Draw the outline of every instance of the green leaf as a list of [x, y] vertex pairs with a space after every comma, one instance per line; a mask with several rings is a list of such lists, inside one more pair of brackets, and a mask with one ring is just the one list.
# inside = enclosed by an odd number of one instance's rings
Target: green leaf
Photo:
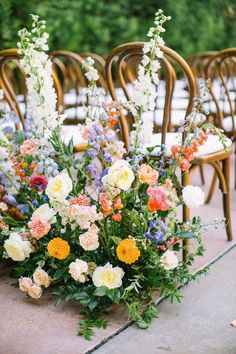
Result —
[[111, 289], [107, 290], [107, 294], [106, 292], [107, 295], [114, 303], [119, 304], [121, 296], [121, 293], [119, 289]]
[[107, 294], [108, 288], [104, 286], [100, 287], [96, 288], [96, 289], [93, 294], [96, 296], [100, 297], [108, 295]]
[[109, 240], [110, 238], [117, 246], [121, 240], [122, 239], [116, 236], [109, 236]]

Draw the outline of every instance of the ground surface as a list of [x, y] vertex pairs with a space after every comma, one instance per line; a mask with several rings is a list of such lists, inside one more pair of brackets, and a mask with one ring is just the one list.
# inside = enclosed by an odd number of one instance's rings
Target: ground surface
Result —
[[160, 312], [160, 318], [155, 319], [148, 330], [141, 330], [133, 325], [112, 339], [97, 350], [93, 354], [128, 354], [130, 353], [141, 354], [235, 354], [236, 352], [236, 328], [230, 327], [230, 322], [236, 318], [236, 278], [235, 274], [236, 264], [236, 247], [214, 264], [212, 265], [210, 274], [206, 277], [201, 278], [199, 283], [192, 283], [183, 289], [184, 298], [181, 304], [171, 304], [168, 302], [162, 303], [159, 308]]
[[[154, 353], [193, 354], [236, 354], [236, 331], [229, 326], [229, 322], [236, 317], [236, 279], [235, 275], [236, 263], [236, 251], [234, 250], [215, 264], [210, 274], [199, 283], [191, 284], [183, 290], [185, 296], [182, 304], [178, 305], [162, 304], [160, 308], [160, 319], [156, 320], [149, 330], [143, 331], [131, 327], [99, 349], [96, 353], [117, 354], [143, 353], [148, 354]], [[58, 307], [54, 307], [54, 299], [49, 293], [44, 295], [40, 301], [34, 301], [26, 297], [12, 286], [13, 280], [9, 278], [6, 269], [2, 269], [0, 264], [0, 354], [82, 354], [88, 352], [125, 326], [127, 322], [127, 314], [116, 306], [109, 317], [110, 324], [106, 330], [98, 330], [92, 342], [88, 342], [76, 336], [79, 317], [77, 304], [63, 304]], [[204, 258], [199, 258], [196, 265], [196, 269], [216, 258], [235, 244], [236, 234], [236, 191], [231, 188], [232, 202], [232, 218], [234, 234], [234, 242], [227, 242], [225, 230], [221, 229], [216, 230], [210, 229], [206, 234], [206, 253]], [[211, 204], [196, 210], [194, 215], [201, 215], [207, 223], [217, 217], [222, 217], [221, 193], [217, 189]], [[205, 168], [206, 186], [207, 191], [211, 178], [211, 170]], [[197, 171], [193, 179], [193, 184], [199, 184], [199, 174]], [[197, 348], [197, 343], [201, 343], [202, 347]], [[232, 159], [232, 172], [234, 167]]]

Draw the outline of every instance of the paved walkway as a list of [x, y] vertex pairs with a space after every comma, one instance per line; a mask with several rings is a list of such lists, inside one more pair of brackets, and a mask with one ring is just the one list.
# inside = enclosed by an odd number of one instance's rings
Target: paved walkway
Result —
[[167, 302], [160, 305], [160, 317], [155, 320], [148, 330], [140, 330], [134, 325], [128, 328], [92, 353], [97, 354], [192, 354], [236, 354], [236, 328], [230, 327], [230, 322], [236, 318], [236, 278], [235, 274], [236, 264], [236, 247], [214, 264], [212, 265], [210, 274], [206, 277], [201, 278], [200, 283], [192, 283], [183, 289], [184, 298], [181, 304], [171, 304]]

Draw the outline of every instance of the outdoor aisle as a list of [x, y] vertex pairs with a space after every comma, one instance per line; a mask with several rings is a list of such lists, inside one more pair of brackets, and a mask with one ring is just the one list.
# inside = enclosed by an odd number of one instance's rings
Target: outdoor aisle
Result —
[[[176, 354], [236, 354], [236, 330], [229, 326], [230, 321], [236, 319], [236, 279], [234, 273], [236, 266], [236, 248], [212, 266], [210, 274], [199, 282], [193, 283], [183, 290], [184, 297], [182, 303], [172, 305], [167, 302], [159, 307], [160, 316], [147, 331], [140, 330], [133, 326], [129, 328], [96, 351], [94, 353], [115, 354], [157, 354], [167, 353]], [[85, 354], [114, 334], [127, 323], [127, 315], [120, 309], [114, 308], [108, 318], [110, 322], [107, 330], [96, 330], [96, 334], [90, 342], [76, 336], [79, 321], [78, 304], [64, 303], [58, 307], [54, 307], [55, 298], [51, 295], [44, 295], [38, 302], [24, 296], [18, 289], [11, 286], [15, 281], [6, 276], [6, 272], [0, 270], [0, 354]], [[227, 242], [225, 230], [212, 228], [207, 232], [205, 237], [206, 249], [205, 257], [197, 259], [196, 266], [198, 268], [209, 262], [220, 254], [235, 245], [236, 235], [236, 192], [233, 188], [233, 155], [231, 161], [232, 222], [234, 237], [233, 242]], [[201, 215], [204, 220], [210, 222], [216, 217], [222, 217], [221, 193], [216, 190], [211, 203], [195, 210], [194, 214]], [[209, 351], [203, 351], [191, 348], [185, 352], [177, 346], [183, 344], [183, 348], [187, 348], [188, 343], [193, 346], [198, 342], [202, 345], [215, 345], [211, 348], [222, 348]], [[208, 187], [212, 170], [205, 168], [204, 170]], [[193, 177], [193, 184], [200, 185], [198, 170]], [[221, 350], [228, 343], [235, 348], [232, 352]], [[191, 334], [196, 337], [195, 343], [191, 338]], [[148, 342], [150, 346], [150, 350], [146, 347]], [[131, 348], [132, 343], [137, 346]]]
[[233, 249], [211, 266], [210, 274], [206, 277], [202, 277], [199, 283], [192, 283], [183, 290], [184, 299], [181, 304], [172, 304], [165, 302], [159, 306], [160, 314], [160, 318], [154, 320], [148, 331], [143, 330], [142, 332], [133, 325], [112, 339], [99, 349], [93, 352], [95, 354], [162, 354], [166, 353], [177, 354], [236, 354], [236, 329], [230, 326], [230, 322], [236, 318], [236, 279], [235, 275], [236, 263], [236, 248]]

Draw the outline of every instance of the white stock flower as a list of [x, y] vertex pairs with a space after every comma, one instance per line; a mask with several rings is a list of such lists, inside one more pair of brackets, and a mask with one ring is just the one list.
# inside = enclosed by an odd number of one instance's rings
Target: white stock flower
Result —
[[35, 284], [39, 286], [44, 286], [45, 288], [49, 287], [50, 283], [51, 283], [51, 279], [50, 277], [42, 268], [38, 267], [33, 274], [33, 279]]
[[27, 240], [22, 240], [21, 236], [16, 232], [12, 232], [9, 237], [4, 243], [4, 247], [8, 255], [12, 260], [17, 261], [22, 261], [29, 256], [32, 251], [31, 243]]
[[201, 188], [196, 186], [188, 185], [190, 186], [186, 186], [182, 191], [183, 200], [187, 207], [192, 208], [198, 208], [204, 204], [205, 195]]
[[48, 203], [42, 205], [34, 211], [32, 215], [32, 219], [35, 217], [43, 219], [46, 222], [50, 224], [54, 224], [56, 221], [56, 219], [55, 214], [56, 216], [56, 212], [52, 207], [51, 209]]
[[135, 177], [133, 172], [129, 164], [126, 160], [117, 160], [109, 169], [108, 174], [102, 178], [102, 180], [103, 184], [107, 184], [113, 187], [116, 187], [126, 191], [130, 188]]
[[162, 255], [161, 260], [161, 262], [163, 266], [166, 270], [171, 270], [175, 269], [178, 265], [178, 260], [174, 252], [170, 250], [168, 250]]
[[94, 286], [99, 287], [104, 286], [108, 288], [109, 289], [113, 289], [118, 288], [122, 286], [122, 279], [125, 273], [124, 272], [121, 267], [113, 267], [109, 262], [104, 266], [98, 266], [95, 270], [93, 274], [92, 279]]
[[70, 263], [69, 268], [69, 272], [72, 278], [75, 280], [83, 283], [84, 281], [84, 276], [83, 278], [84, 273], [87, 273], [88, 269], [88, 265], [85, 261], [78, 259], [74, 260], [76, 261]]
[[67, 172], [68, 171], [63, 171], [55, 177], [50, 179], [47, 186], [46, 190], [46, 194], [47, 194], [50, 200], [54, 201], [63, 202], [67, 197], [72, 190], [72, 181]]

